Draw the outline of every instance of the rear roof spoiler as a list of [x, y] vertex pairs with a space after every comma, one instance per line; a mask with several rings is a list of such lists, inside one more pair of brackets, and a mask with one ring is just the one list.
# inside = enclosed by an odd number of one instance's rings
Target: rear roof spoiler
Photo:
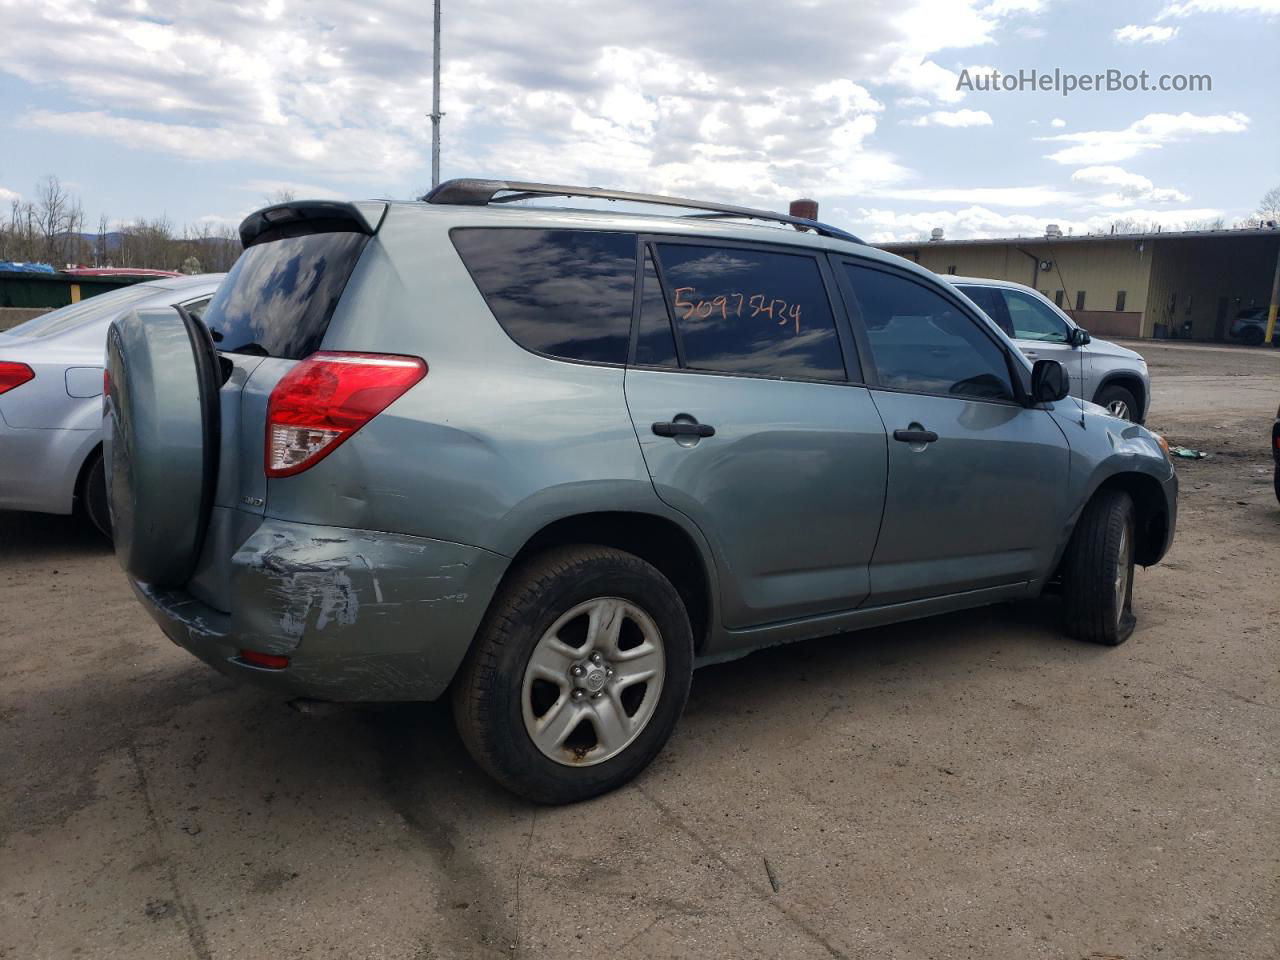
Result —
[[388, 206], [384, 201], [345, 202], [324, 200], [303, 200], [276, 204], [254, 212], [244, 219], [239, 228], [240, 238], [244, 247], [285, 237], [327, 232], [355, 232], [371, 235], [377, 231]]

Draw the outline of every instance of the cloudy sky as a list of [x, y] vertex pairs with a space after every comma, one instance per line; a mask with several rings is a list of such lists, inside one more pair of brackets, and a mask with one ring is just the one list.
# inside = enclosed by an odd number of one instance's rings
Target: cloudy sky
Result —
[[[820, 199], [823, 217], [872, 239], [915, 238], [940, 225], [949, 237], [1035, 234], [1050, 220], [1078, 233], [1124, 219], [1180, 224], [1250, 216], [1265, 190], [1280, 183], [1280, 0], [699, 0], [629, 2], [444, 0], [443, 176], [486, 176], [597, 184], [779, 207], [800, 194]], [[0, 202], [31, 194], [38, 178], [55, 173], [81, 197], [89, 219], [166, 215], [176, 222], [236, 222], [280, 188], [315, 197], [412, 197], [430, 184], [431, 0], [0, 0]], [[1108, 71], [1211, 75], [1212, 91], [1058, 92], [957, 90], [960, 77], [1056, 68], [1080, 75]]]

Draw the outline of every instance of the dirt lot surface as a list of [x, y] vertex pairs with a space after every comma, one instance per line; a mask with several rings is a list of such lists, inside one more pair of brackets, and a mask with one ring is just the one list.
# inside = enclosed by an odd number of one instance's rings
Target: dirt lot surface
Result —
[[1280, 351], [1145, 344], [1156, 385], [1151, 423], [1176, 442], [1211, 451], [1210, 460], [1179, 464], [1183, 497], [1177, 541], [1165, 565], [1137, 574], [1138, 633], [1118, 650], [1084, 646], [1058, 635], [1052, 601], [997, 608], [779, 649], [698, 673], [686, 716], [665, 753], [631, 788], [577, 808], [535, 809], [493, 787], [458, 747], [447, 711], [436, 705], [354, 709], [305, 718], [264, 693], [234, 686], [168, 643], [136, 604], [106, 548], [74, 520], [0, 514], [0, 958], [168, 958], [731, 957], [1002, 958], [1266, 958], [1280, 956], [1280, 511], [1272, 493], [1267, 434], [1280, 397]]

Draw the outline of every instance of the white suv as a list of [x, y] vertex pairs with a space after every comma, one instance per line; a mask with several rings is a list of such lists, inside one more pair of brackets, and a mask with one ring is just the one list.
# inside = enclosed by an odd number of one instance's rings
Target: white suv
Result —
[[1110, 342], [1091, 337], [1052, 302], [1034, 289], [1015, 282], [991, 279], [945, 276], [947, 280], [983, 310], [1017, 345], [1030, 360], [1053, 359], [1062, 363], [1069, 373], [1071, 395], [1100, 404], [1114, 416], [1139, 423], [1144, 422], [1149, 405], [1150, 382], [1147, 364], [1140, 354]]

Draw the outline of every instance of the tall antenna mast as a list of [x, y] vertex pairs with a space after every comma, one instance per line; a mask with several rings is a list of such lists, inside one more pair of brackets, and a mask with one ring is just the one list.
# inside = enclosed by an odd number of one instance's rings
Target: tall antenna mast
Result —
[[432, 110], [430, 117], [432, 123], [431, 182], [433, 188], [440, 184], [440, 123], [442, 116], [440, 109], [440, 77], [441, 25], [441, 0], [434, 0], [433, 72], [433, 87]]

